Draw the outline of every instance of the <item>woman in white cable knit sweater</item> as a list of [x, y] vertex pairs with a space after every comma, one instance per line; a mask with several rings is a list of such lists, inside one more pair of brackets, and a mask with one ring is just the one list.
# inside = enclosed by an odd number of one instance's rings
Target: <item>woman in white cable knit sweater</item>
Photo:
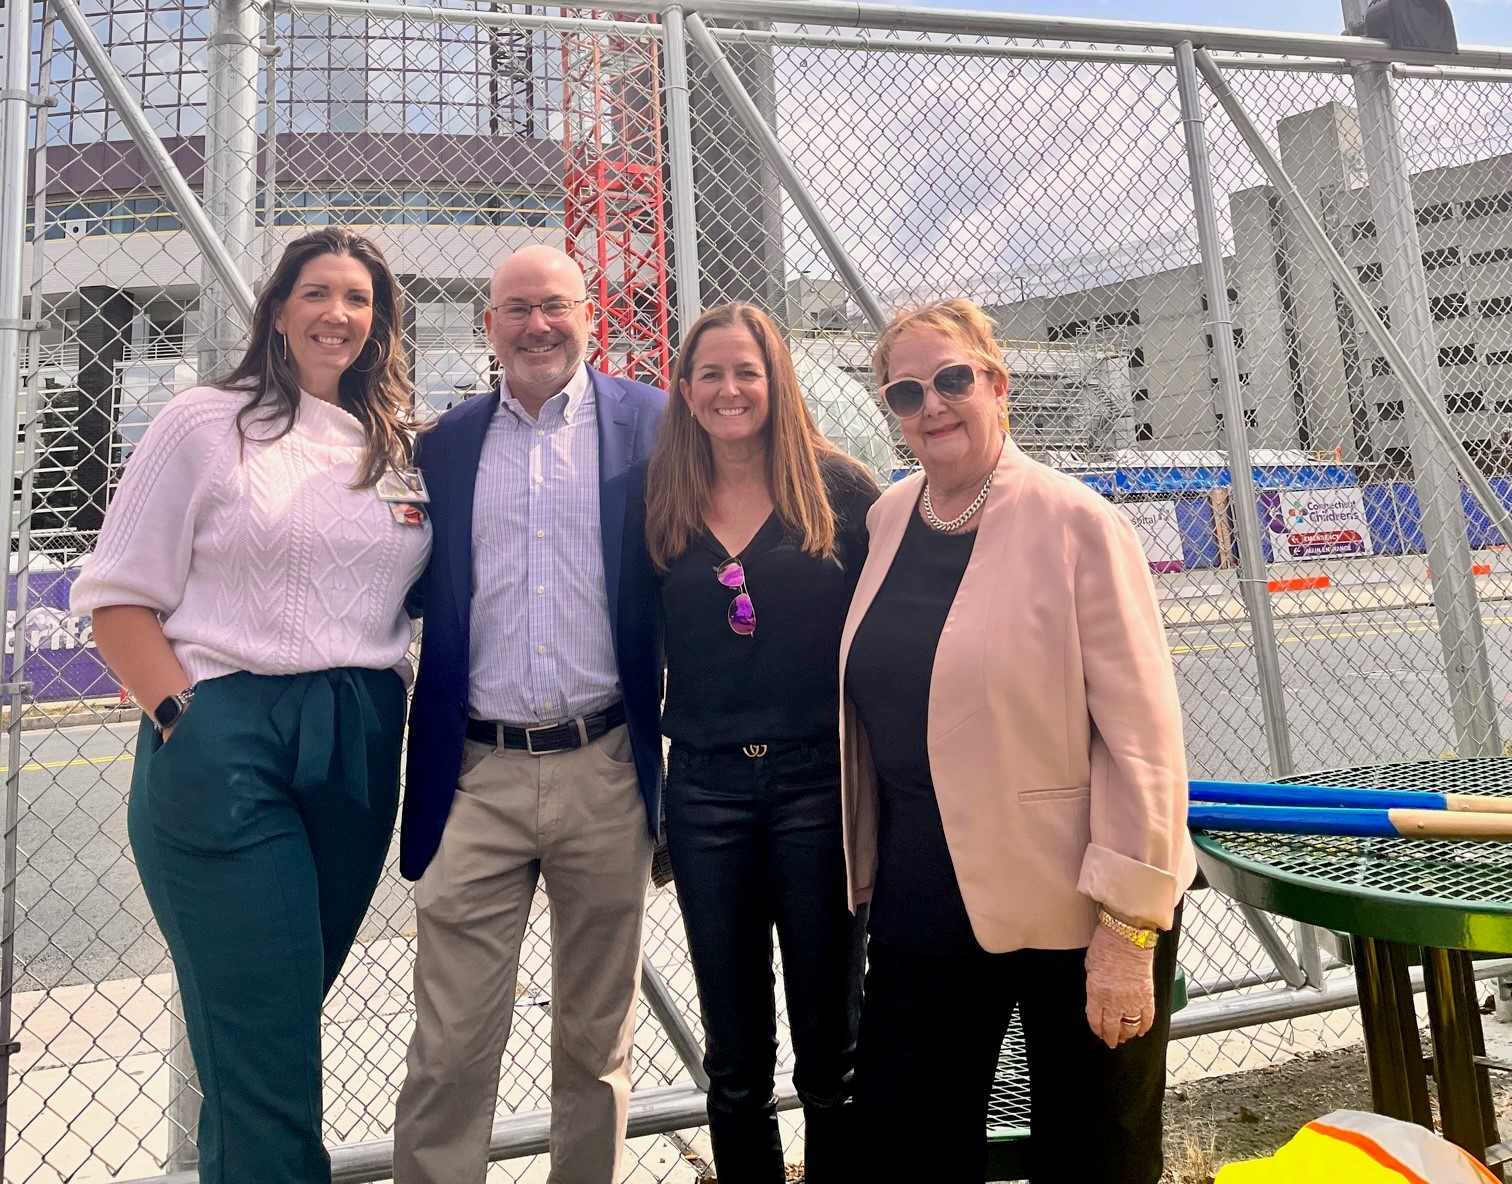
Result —
[[331, 1168], [321, 1140], [320, 1012], [375, 890], [394, 824], [411, 629], [402, 603], [428, 557], [431, 530], [410, 472], [413, 423], [397, 283], [374, 243], [334, 227], [291, 242], [256, 304], [249, 350], [230, 376], [170, 400], [129, 460], [97, 541], [71, 596], [74, 612], [93, 614], [98, 649], [143, 709], [128, 814], [130, 839], [147, 895], [174, 961], [204, 1100], [199, 1127], [200, 1179], [207, 1184], [329, 1184]]

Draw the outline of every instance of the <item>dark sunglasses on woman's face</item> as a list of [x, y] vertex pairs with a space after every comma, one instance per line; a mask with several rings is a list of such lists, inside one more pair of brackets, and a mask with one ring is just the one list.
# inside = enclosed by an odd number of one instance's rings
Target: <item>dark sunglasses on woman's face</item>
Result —
[[[893, 415], [900, 419], [908, 419], [918, 415], [923, 408], [927, 384], [916, 379], [908, 378], [890, 382], [881, 388], [881, 397]], [[927, 383], [947, 402], [957, 402], [967, 398], [973, 393], [976, 369], [968, 362], [946, 366], [938, 371]]]

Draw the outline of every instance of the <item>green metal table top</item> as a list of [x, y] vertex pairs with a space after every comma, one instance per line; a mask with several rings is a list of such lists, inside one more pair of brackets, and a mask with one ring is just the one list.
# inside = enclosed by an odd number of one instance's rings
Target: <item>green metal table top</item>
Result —
[[[1409, 944], [1492, 953], [1512, 953], [1512, 842], [1281, 835], [1194, 831], [1199, 860], [1210, 883], [1224, 893], [1269, 912], [1336, 930]], [[1303, 783], [1512, 797], [1512, 758], [1476, 758], [1409, 762], [1312, 773], [1284, 779]]]

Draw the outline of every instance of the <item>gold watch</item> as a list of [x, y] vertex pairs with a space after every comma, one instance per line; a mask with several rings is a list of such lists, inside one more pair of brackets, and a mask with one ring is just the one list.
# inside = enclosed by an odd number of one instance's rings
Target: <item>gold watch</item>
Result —
[[1138, 927], [1112, 915], [1106, 909], [1099, 905], [1097, 912], [1098, 923], [1142, 949], [1152, 949], [1156, 947], [1160, 935], [1158, 930]]

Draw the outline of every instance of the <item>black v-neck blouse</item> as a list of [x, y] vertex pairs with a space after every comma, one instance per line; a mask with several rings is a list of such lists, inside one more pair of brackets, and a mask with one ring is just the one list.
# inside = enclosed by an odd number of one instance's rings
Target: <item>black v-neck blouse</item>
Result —
[[667, 683], [662, 730], [675, 743], [706, 751], [738, 749], [745, 744], [829, 740], [838, 735], [838, 649], [848, 606], [866, 555], [866, 512], [880, 494], [867, 477], [843, 461], [828, 457], [820, 462], [837, 529], [835, 555], [828, 561], [810, 557], [773, 512], [740, 555], [755, 615], [754, 635], [738, 636], [728, 625], [728, 609], [737, 592], [716, 580], [715, 569], [730, 556], [709, 531], [701, 531], [662, 579], [662, 603], [665, 616]]

